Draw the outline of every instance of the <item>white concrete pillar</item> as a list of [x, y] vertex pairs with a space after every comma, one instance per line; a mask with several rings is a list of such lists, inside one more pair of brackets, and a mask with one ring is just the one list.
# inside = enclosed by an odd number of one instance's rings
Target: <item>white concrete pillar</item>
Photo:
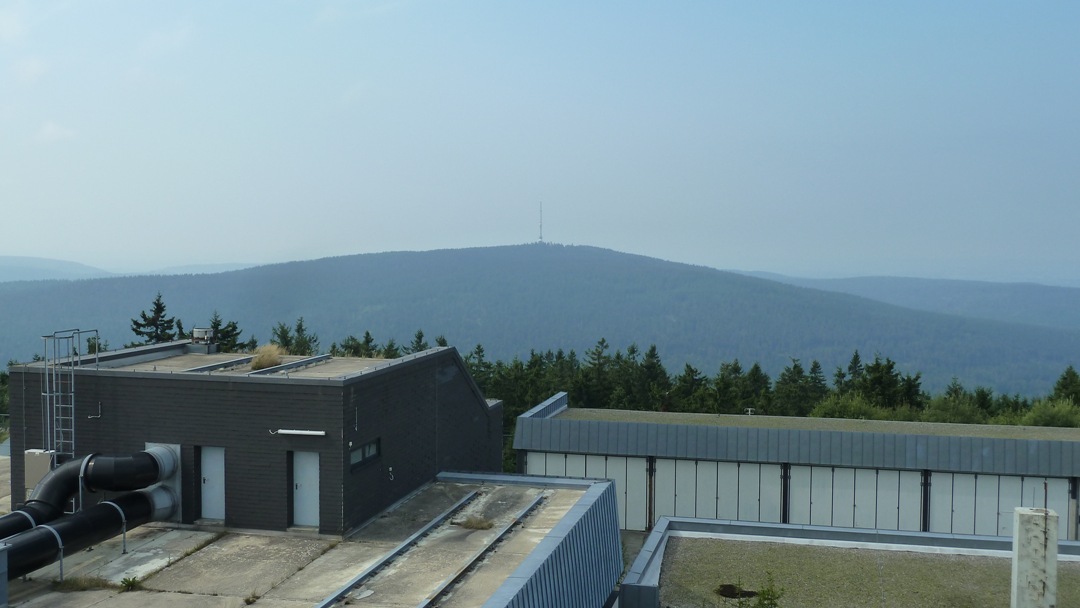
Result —
[[1011, 608], [1054, 608], [1056, 604], [1058, 545], [1058, 516], [1053, 510], [1027, 507], [1019, 507], [1014, 510], [1014, 534], [1012, 572]]

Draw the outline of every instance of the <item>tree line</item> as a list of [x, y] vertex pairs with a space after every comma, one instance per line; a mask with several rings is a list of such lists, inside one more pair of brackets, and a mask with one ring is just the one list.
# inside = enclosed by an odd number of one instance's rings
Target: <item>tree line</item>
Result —
[[[817, 359], [806, 365], [794, 357], [774, 380], [756, 361], [747, 368], [737, 359], [722, 363], [712, 377], [686, 363], [679, 374], [668, 373], [654, 344], [642, 352], [636, 344], [614, 351], [603, 337], [580, 358], [574, 350], [531, 351], [528, 358], [490, 361], [479, 343], [463, 359], [483, 394], [504, 401], [505, 428], [512, 430], [517, 417], [556, 392], [567, 391], [571, 404], [582, 407], [700, 413], [829, 417], [953, 423], [1016, 424], [1038, 426], [1080, 427], [1080, 376], [1071, 365], [1063, 372], [1048, 395], [1037, 398], [1000, 394], [980, 385], [969, 390], [955, 378], [942, 394], [933, 395], [922, 389], [920, 372], [904, 373], [891, 358], [877, 354], [867, 362], [856, 349], [845, 367], [836, 367], [829, 380]], [[359, 338], [351, 334], [330, 344], [330, 355], [376, 358], [394, 358], [430, 348], [423, 331], [418, 329], [410, 343], [399, 345], [393, 337], [380, 345], [368, 330]], [[149, 309], [132, 320], [132, 332], [146, 344], [186, 337], [181, 321], [168, 316], [160, 292]], [[292, 325], [280, 322], [272, 329], [270, 343], [293, 355], [311, 356], [322, 352], [318, 335], [308, 330], [301, 316]], [[253, 351], [259, 346], [256, 339], [241, 340], [242, 332], [234, 321], [224, 322], [216, 311], [209, 323], [220, 350], [226, 352]], [[445, 336], [435, 338], [436, 346], [448, 346]]]
[[[504, 401], [504, 428], [511, 437], [517, 416], [559, 391], [567, 391], [572, 405], [581, 407], [717, 414], [743, 414], [827, 417], [957, 423], [1017, 424], [1039, 426], [1080, 427], [1080, 375], [1069, 365], [1046, 396], [1036, 398], [999, 394], [981, 385], [970, 389], [954, 379], [943, 393], [933, 395], [922, 389], [920, 373], [903, 373], [891, 358], [877, 354], [867, 362], [856, 349], [845, 367], [836, 367], [829, 378], [817, 359], [807, 365], [794, 357], [774, 380], [756, 361], [747, 368], [737, 359], [722, 363], [712, 376], [687, 363], [677, 375], [668, 372], [654, 344], [642, 351], [634, 344], [617, 351], [603, 338], [580, 356], [573, 350], [530, 351], [529, 357], [490, 361], [479, 343], [462, 357], [483, 395]], [[352, 334], [332, 343], [326, 351], [335, 356], [393, 358], [430, 348], [423, 331], [418, 329], [409, 343], [400, 345], [393, 337], [380, 344], [368, 330], [359, 338]], [[149, 308], [130, 321], [137, 340], [126, 346], [165, 342], [188, 337], [180, 320], [168, 315], [160, 292]], [[277, 323], [271, 330], [270, 344], [288, 354], [310, 356], [323, 352], [319, 336], [309, 330], [300, 316], [293, 324]], [[254, 337], [244, 339], [236, 321], [224, 321], [216, 311], [208, 322], [221, 352], [253, 352], [260, 346]], [[0, 407], [6, 406], [6, 373], [0, 377]], [[108, 349], [108, 343], [88, 344], [88, 352]], [[434, 339], [437, 346], [449, 345], [444, 335]]]

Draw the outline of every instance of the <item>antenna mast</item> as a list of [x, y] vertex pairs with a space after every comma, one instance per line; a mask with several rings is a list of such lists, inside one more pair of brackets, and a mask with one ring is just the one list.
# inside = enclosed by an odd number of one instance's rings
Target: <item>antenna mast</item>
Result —
[[543, 243], [543, 208], [542, 201], [543, 200], [539, 201], [540, 211], [540, 219], [539, 230], [540, 228], [539, 237], [539, 242]]

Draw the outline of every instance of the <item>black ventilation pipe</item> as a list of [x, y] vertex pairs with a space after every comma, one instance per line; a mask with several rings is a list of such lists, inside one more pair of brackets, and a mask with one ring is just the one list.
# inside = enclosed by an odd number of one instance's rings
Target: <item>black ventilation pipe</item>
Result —
[[57, 561], [61, 555], [70, 555], [149, 521], [169, 519], [176, 510], [176, 499], [171, 490], [161, 485], [151, 489], [126, 493], [50, 523], [44, 524], [7, 539], [8, 580], [22, 576]]
[[92, 454], [82, 459], [69, 461], [50, 471], [37, 485], [22, 507], [0, 518], [0, 540], [15, 535], [58, 518], [63, 514], [69, 501], [80, 493], [80, 488], [90, 492], [102, 491], [125, 492], [140, 489], [170, 477], [175, 473], [177, 466], [176, 457], [170, 449], [156, 445], [144, 451], [124, 456], [107, 456]]

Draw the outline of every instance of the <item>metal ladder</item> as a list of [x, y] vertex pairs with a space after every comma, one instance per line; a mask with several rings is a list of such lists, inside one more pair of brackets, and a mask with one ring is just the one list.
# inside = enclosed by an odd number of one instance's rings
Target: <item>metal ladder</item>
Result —
[[42, 336], [44, 343], [44, 359], [45, 371], [42, 382], [42, 406], [43, 446], [53, 452], [52, 468], [75, 457], [75, 369], [91, 359], [96, 367], [99, 359], [97, 352], [84, 356], [82, 352], [83, 336], [93, 336], [95, 343], [99, 343], [97, 330], [70, 329], [55, 332], [51, 335]]

